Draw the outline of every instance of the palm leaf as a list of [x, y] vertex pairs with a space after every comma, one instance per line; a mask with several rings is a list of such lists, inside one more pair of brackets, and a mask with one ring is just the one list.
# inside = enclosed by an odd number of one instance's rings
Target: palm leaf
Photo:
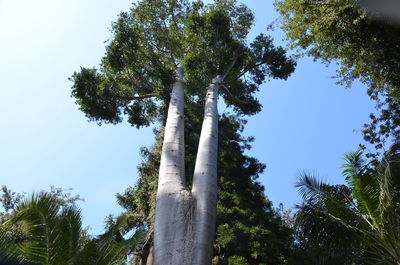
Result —
[[296, 186], [306, 203], [299, 207], [300, 211], [296, 215], [297, 224], [304, 234], [328, 246], [338, 247], [347, 245], [342, 236], [336, 236], [344, 233], [353, 234], [357, 239], [364, 252], [365, 261], [370, 264], [400, 264], [400, 158], [399, 145], [397, 149], [391, 148], [385, 155], [381, 162], [377, 167], [365, 162], [360, 151], [346, 154], [343, 173], [351, 190], [351, 196], [338, 194], [331, 186], [325, 184], [317, 178], [305, 173], [300, 176]]
[[50, 194], [43, 192], [38, 194], [34, 194], [18, 205], [13, 215], [4, 225], [12, 226], [18, 224], [22, 224], [24, 228], [26, 236], [26, 240], [15, 244], [15, 248], [28, 260], [34, 263], [43, 264], [51, 264], [54, 258], [54, 246], [53, 244], [54, 238], [58, 236], [54, 230], [58, 212], [60, 208], [58, 203]]

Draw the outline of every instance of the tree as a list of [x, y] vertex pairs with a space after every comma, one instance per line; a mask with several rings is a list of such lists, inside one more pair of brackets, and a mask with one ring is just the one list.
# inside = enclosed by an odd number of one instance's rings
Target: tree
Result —
[[[213, 263], [218, 265], [233, 264], [241, 265], [250, 264], [284, 264], [290, 255], [291, 231], [283, 222], [279, 213], [273, 208], [271, 202], [264, 196], [264, 187], [257, 180], [259, 176], [264, 170], [265, 166], [254, 158], [244, 155], [245, 150], [249, 149], [252, 138], [244, 138], [241, 134], [246, 121], [230, 115], [222, 115], [219, 120], [218, 165], [218, 198], [216, 232], [216, 237], [214, 241]], [[129, 225], [134, 228], [141, 228], [145, 227], [149, 232], [145, 243], [134, 258], [134, 264], [145, 264], [153, 245], [152, 236], [157, 184], [157, 180], [162, 144], [162, 131], [158, 131], [156, 143], [150, 148], [142, 148], [143, 162], [139, 167], [139, 179], [134, 187], [129, 187], [124, 193], [117, 196], [120, 205], [126, 209], [127, 213], [134, 214], [138, 217]], [[193, 105], [190, 114], [187, 115], [185, 124], [186, 142], [185, 146], [186, 155], [185, 164], [187, 169], [192, 169], [195, 163], [197, 146], [190, 143], [198, 141], [199, 135], [198, 131], [201, 126], [201, 109], [201, 105]], [[187, 182], [190, 186], [191, 179]]]
[[[72, 93], [80, 107], [92, 121], [116, 123], [122, 120], [122, 112], [126, 113], [131, 124], [137, 127], [146, 126], [156, 119], [165, 125], [157, 192], [154, 233], [154, 264], [207, 264], [211, 259], [217, 201], [217, 160], [218, 118], [217, 101], [220, 89], [227, 104], [240, 114], [254, 114], [260, 111], [261, 107], [254, 95], [261, 83], [268, 77], [286, 79], [294, 69], [294, 61], [286, 57], [284, 49], [273, 47], [271, 38], [261, 34], [248, 46], [246, 37], [253, 22], [253, 15], [244, 5], [236, 5], [235, 0], [217, 0], [214, 4], [205, 6], [201, 1], [190, 3], [184, 0], [173, 0], [169, 1], [154, 0], [140, 2], [131, 9], [130, 13], [122, 13], [117, 22], [113, 24], [113, 39], [109, 44], [99, 72], [95, 69], [83, 69], [70, 78], [74, 82]], [[184, 99], [193, 104], [205, 104], [203, 121], [199, 142], [191, 189], [186, 185], [184, 147]], [[207, 87], [206, 97], [203, 101], [205, 87]], [[169, 101], [167, 117], [165, 111]]]
[[320, 182], [315, 178], [308, 175], [303, 175], [297, 184], [305, 201], [297, 215], [297, 221], [301, 234], [313, 245], [322, 248], [338, 249], [342, 257], [351, 257], [351, 261], [356, 261], [360, 264], [400, 264], [400, 254], [399, 250], [400, 240], [399, 220], [400, 214], [399, 202], [400, 191], [400, 161], [399, 146], [394, 146], [387, 152], [379, 165], [375, 166], [365, 161], [361, 151], [347, 154], [343, 172], [349, 187], [343, 186], [330, 186]]
[[337, 73], [340, 83], [350, 86], [352, 82], [357, 79], [364, 83], [368, 88], [368, 95], [377, 102], [378, 115], [370, 114], [371, 123], [364, 125], [363, 134], [366, 141], [376, 146], [377, 149], [383, 149], [385, 141], [400, 142], [400, 72], [399, 49], [395, 48], [400, 45], [400, 25], [389, 20], [381, 19], [383, 15], [378, 12], [373, 15], [369, 13], [367, 9], [363, 8], [354, 0], [275, 0], [275, 7], [282, 16], [282, 28], [286, 33], [286, 37], [290, 42], [290, 46], [304, 51], [315, 59], [319, 59], [326, 63], [336, 62], [340, 67]]

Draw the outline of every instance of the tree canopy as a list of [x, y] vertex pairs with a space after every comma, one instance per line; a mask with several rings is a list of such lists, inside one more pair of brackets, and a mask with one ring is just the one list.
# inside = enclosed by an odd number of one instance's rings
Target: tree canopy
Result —
[[82, 68], [69, 79], [73, 82], [72, 94], [80, 108], [90, 120], [115, 124], [122, 121], [122, 117], [126, 114], [129, 124], [137, 127], [148, 126], [153, 122], [164, 118], [177, 66], [183, 64], [185, 71], [185, 94], [193, 100], [204, 97], [205, 89], [214, 77], [228, 72], [221, 93], [227, 104], [233, 106], [234, 110], [241, 114], [254, 114], [260, 111], [261, 107], [255, 95], [260, 84], [268, 78], [287, 78], [294, 70], [295, 62], [287, 57], [283, 48], [274, 46], [270, 37], [260, 33], [248, 46], [246, 38], [255, 18], [250, 10], [243, 5], [239, 5], [233, 0], [219, 0], [210, 5], [204, 5], [201, 1], [191, 2], [184, 0], [174, 0], [168, 1], [152, 0], [135, 3], [130, 11], [121, 13], [117, 21], [112, 24], [112, 36], [107, 45], [105, 54], [99, 68]]

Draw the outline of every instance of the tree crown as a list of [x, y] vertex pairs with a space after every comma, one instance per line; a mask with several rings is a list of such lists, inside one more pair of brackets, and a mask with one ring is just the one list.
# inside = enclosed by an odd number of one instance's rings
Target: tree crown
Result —
[[166, 1], [153, 0], [142, 1], [134, 5], [129, 12], [122, 12], [112, 26], [112, 37], [106, 48], [106, 52], [98, 69], [81, 68], [81, 72], [75, 72], [70, 79], [73, 83], [72, 94], [80, 108], [90, 120], [100, 123], [104, 122], [116, 124], [122, 121], [122, 116], [126, 114], [130, 123], [137, 127], [147, 126], [154, 121], [163, 119], [177, 68], [181, 64], [185, 70], [184, 78], [186, 83], [185, 90], [189, 100], [198, 100], [203, 98], [206, 88], [215, 76], [221, 75], [223, 82], [222, 98], [240, 114], [255, 114], [261, 110], [261, 106], [254, 94], [258, 91], [258, 87], [269, 77], [286, 79], [294, 70], [295, 62], [287, 57], [283, 48], [274, 46], [271, 38], [262, 34], [249, 44], [246, 39], [254, 20], [252, 12], [245, 5], [239, 5], [233, 0], [218, 0], [207, 6], [200, 1], [172, 0]]

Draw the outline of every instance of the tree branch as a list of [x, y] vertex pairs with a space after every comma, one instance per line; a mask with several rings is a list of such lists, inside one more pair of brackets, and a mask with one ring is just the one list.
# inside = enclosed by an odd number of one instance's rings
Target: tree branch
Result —
[[151, 94], [146, 94], [139, 96], [115, 96], [119, 99], [128, 100], [139, 100], [147, 98], [155, 97], [157, 95], [153, 93], [149, 93]]
[[237, 103], [245, 105], [251, 104], [251, 102], [241, 100], [233, 96], [231, 92], [229, 90], [225, 85], [221, 85], [221, 87], [226, 93], [229, 99]]
[[264, 64], [265, 64], [264, 60], [263, 62], [261, 62], [257, 64], [255, 64], [250, 67], [248, 67], [237, 76], [233, 79], [236, 80], [238, 79], [247, 73], [251, 70], [260, 66]]
[[[178, 65], [177, 62], [173, 53], [170, 48], [169, 50], [164, 52], [168, 53], [171, 57], [171, 61], [172, 59], [173, 63], [177, 69]], [[169, 34], [167, 34], [168, 30], [168, 27], [164, 19], [163, 21], [164, 29], [163, 33], [167, 36], [165, 36], [168, 40], [169, 38]]]
[[236, 50], [234, 56], [234, 58], [233, 59], [224, 72], [224, 74], [222, 76], [221, 81], [223, 81], [227, 76], [233, 67], [236, 63], [237, 60], [239, 56], [239, 52], [240, 51]]

